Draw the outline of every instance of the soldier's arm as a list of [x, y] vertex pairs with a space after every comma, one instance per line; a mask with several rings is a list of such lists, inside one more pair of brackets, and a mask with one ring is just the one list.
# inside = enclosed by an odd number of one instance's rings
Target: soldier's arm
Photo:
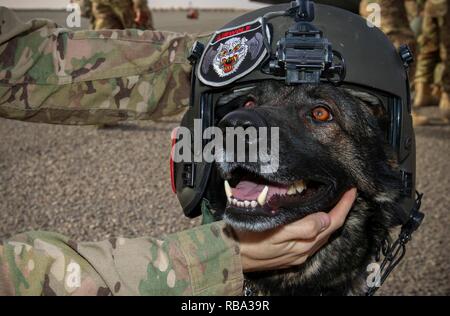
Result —
[[21, 22], [13, 12], [6, 8], [0, 8], [0, 20], [5, 22], [1, 25], [0, 42], [0, 117], [28, 121], [61, 124], [89, 124], [112, 123], [125, 120], [139, 120], [156, 119], [162, 116], [175, 114], [184, 108], [188, 103], [190, 91], [190, 77], [191, 67], [186, 59], [189, 50], [194, 41], [198, 39], [206, 41], [208, 36], [199, 37], [181, 33], [132, 30], [79, 31], [75, 32], [61, 28], [47, 20], [35, 20], [25, 23]]
[[150, 238], [130, 239], [116, 238], [96, 243], [78, 243], [58, 234], [35, 232], [23, 234], [4, 242], [0, 247], [0, 295], [218, 295], [241, 295], [243, 286], [243, 276], [238, 245], [225, 229], [223, 222], [219, 222], [171, 235], [164, 239], [159, 240]]

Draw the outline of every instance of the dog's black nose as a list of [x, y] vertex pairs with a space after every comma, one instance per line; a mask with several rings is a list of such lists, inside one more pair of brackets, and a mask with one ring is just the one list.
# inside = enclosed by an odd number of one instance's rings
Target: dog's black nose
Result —
[[[218, 126], [226, 136], [224, 139], [224, 146], [227, 158], [233, 157], [237, 159], [238, 162], [257, 162], [258, 154], [257, 149], [259, 141], [263, 141], [262, 137], [267, 137], [267, 129], [265, 134], [260, 135], [261, 128], [267, 128], [267, 123], [263, 116], [253, 109], [239, 109], [228, 114], [219, 122]], [[227, 141], [231, 135], [227, 133], [233, 133], [233, 139], [237, 139], [238, 144], [241, 140], [244, 147], [242, 147], [236, 143], [229, 144]], [[242, 134], [238, 133], [238, 129], [243, 129]]]
[[253, 127], [258, 128], [263, 127], [267, 127], [266, 120], [257, 112], [253, 110], [239, 109], [228, 114], [220, 121], [218, 125], [220, 129], [224, 129], [227, 127], [241, 127], [245, 129], [249, 127]]

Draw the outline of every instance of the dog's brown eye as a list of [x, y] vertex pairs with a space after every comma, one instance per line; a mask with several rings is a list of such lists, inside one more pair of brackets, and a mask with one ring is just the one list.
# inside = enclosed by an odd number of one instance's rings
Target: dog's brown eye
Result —
[[256, 107], [256, 101], [254, 99], [250, 99], [248, 100], [244, 103], [244, 107], [247, 108], [252, 108]]
[[316, 108], [312, 111], [312, 116], [314, 120], [321, 122], [327, 122], [332, 120], [332, 115], [330, 111], [326, 108], [321, 106]]

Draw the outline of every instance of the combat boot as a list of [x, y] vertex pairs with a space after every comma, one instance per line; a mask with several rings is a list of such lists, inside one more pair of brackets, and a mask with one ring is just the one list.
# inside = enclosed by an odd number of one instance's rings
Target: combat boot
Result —
[[440, 110], [442, 114], [443, 118], [446, 123], [449, 123], [450, 121], [450, 97], [448, 92], [443, 92], [441, 96], [441, 99], [439, 105]]
[[428, 125], [430, 121], [429, 118], [423, 115], [417, 114], [414, 110], [412, 113], [413, 123], [413, 125], [414, 127]]
[[439, 100], [434, 97], [432, 93], [432, 90], [429, 84], [428, 84], [420, 82], [415, 84], [415, 92], [414, 107], [422, 107], [436, 105], [439, 103]]

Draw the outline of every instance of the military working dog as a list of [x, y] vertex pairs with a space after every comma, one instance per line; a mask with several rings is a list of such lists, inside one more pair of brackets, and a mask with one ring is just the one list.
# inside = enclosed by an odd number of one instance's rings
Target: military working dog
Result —
[[346, 191], [353, 187], [358, 189], [358, 197], [343, 227], [330, 238], [329, 242], [303, 265], [284, 271], [246, 274], [247, 282], [258, 294], [273, 295], [358, 295], [366, 292], [367, 266], [373, 261], [382, 241], [389, 236], [389, 230], [403, 221], [406, 215], [396, 206], [400, 195], [401, 180], [396, 160], [386, 137], [387, 111], [379, 99], [371, 94], [329, 84], [289, 86], [273, 81], [265, 81], [243, 89], [238, 89], [222, 96], [215, 107], [218, 124], [221, 128], [232, 127], [265, 126], [279, 128], [279, 166], [275, 173], [261, 174], [258, 163], [242, 162], [226, 162], [216, 163], [216, 176], [226, 182], [227, 190], [222, 199], [227, 201], [218, 215], [234, 228], [256, 231], [268, 230], [295, 221], [317, 211], [329, 211]]

